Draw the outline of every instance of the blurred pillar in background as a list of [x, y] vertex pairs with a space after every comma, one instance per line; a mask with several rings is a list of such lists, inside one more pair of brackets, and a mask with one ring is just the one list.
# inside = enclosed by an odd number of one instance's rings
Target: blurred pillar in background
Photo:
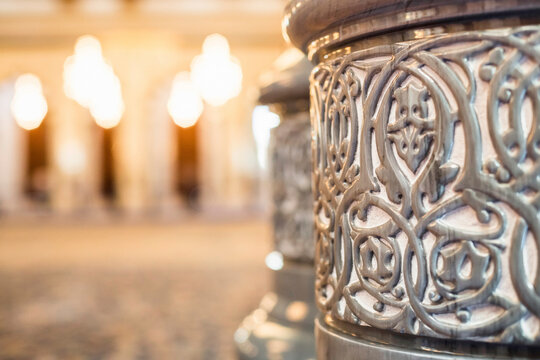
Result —
[[273, 223], [275, 250], [267, 256], [266, 262], [268, 267], [274, 271], [274, 287], [272, 292], [265, 295], [259, 308], [246, 318], [235, 334], [236, 342], [240, 359], [314, 359], [315, 355], [313, 324], [316, 308], [313, 301], [314, 287], [313, 261], [314, 249], [310, 163], [311, 154], [309, 112], [309, 88], [308, 79], [311, 66], [303, 54], [293, 48], [281, 55], [275, 63], [273, 71], [264, 75], [262, 80], [265, 84], [260, 91], [259, 103], [270, 105], [272, 110], [279, 114], [281, 118], [280, 124], [272, 130], [269, 149], [269, 159], [273, 205]]
[[173, 186], [175, 135], [175, 126], [166, 110], [166, 103], [173, 77], [177, 69], [179, 58], [176, 39], [171, 34], [156, 34], [149, 32], [120, 31], [103, 37], [104, 54], [110, 61], [121, 82], [125, 112], [119, 124], [113, 129], [112, 154], [114, 186], [114, 206], [123, 212], [132, 214], [153, 212], [164, 213], [173, 209], [178, 204], [174, 201]]
[[0, 212], [14, 211], [20, 209], [24, 192], [24, 177], [26, 161], [25, 162], [26, 154], [18, 149], [26, 149], [26, 141], [25, 130], [18, 126], [12, 116], [10, 106], [14, 91], [14, 81], [10, 81], [4, 80], [0, 85], [0, 186]]
[[99, 142], [99, 130], [86, 110], [82, 108], [72, 100], [64, 97], [61, 84], [55, 84], [50, 93], [50, 144], [51, 160], [49, 164], [49, 174], [51, 181], [50, 192], [52, 209], [61, 212], [76, 212], [86, 209], [95, 208], [98, 204], [100, 184], [100, 160], [99, 153], [95, 149], [95, 144]]
[[227, 123], [228, 117], [225, 116], [226, 109], [226, 105], [218, 107], [208, 105], [205, 109], [199, 124], [199, 136], [201, 140], [199, 144], [200, 158], [200, 201], [202, 208], [208, 211], [214, 211], [227, 208], [228, 200], [228, 182], [230, 150], [229, 145], [228, 127], [231, 125]]
[[537, 358], [540, 353], [540, 50], [540, 2], [495, 0], [419, 1], [294, 0], [288, 6], [284, 21], [289, 39], [317, 64], [311, 75], [311, 107], [314, 154], [313, 163], [316, 239], [316, 302], [322, 313], [316, 323], [317, 359], [462, 359]]

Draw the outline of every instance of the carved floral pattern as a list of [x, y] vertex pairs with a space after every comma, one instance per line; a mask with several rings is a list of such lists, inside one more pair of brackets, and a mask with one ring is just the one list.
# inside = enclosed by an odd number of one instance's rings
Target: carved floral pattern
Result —
[[291, 115], [272, 131], [272, 141], [270, 150], [274, 209], [273, 214], [273, 224], [276, 249], [286, 257], [294, 260], [307, 261], [313, 261], [314, 253], [311, 180], [310, 153], [310, 124], [307, 112], [299, 115]]
[[457, 33], [359, 51], [322, 63], [313, 70], [311, 82], [313, 178], [315, 201], [316, 253], [316, 297], [320, 309], [336, 319], [359, 325], [421, 335], [499, 342], [539, 343], [540, 301], [540, 26], [511, 29]]

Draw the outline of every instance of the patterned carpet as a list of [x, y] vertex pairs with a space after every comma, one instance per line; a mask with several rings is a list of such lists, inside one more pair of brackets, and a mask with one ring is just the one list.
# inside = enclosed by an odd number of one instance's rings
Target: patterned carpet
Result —
[[263, 265], [264, 257], [269, 248], [268, 227], [262, 222], [227, 223], [215, 224], [197, 221], [179, 225], [70, 225], [48, 224], [25, 226], [21, 224], [0, 224], [0, 359], [234, 359], [233, 332], [244, 316], [254, 309], [269, 286], [268, 275]]

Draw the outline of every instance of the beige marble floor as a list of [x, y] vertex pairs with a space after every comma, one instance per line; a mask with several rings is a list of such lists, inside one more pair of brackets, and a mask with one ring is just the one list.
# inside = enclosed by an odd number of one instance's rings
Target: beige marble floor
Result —
[[234, 359], [233, 333], [242, 318], [256, 306], [269, 285], [269, 275], [264, 266], [264, 257], [270, 248], [270, 232], [267, 224], [258, 220], [213, 221], [201, 219], [190, 219], [175, 223], [134, 221], [115, 223], [91, 223], [82, 220], [64, 221], [25, 220], [11, 221], [0, 220], [0, 359]]

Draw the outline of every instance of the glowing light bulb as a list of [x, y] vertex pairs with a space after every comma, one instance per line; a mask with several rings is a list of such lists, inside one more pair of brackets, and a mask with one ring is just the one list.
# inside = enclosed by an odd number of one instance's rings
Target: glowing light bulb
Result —
[[75, 100], [82, 106], [89, 109], [91, 114], [99, 126], [106, 128], [110, 128], [116, 126], [120, 121], [124, 111], [124, 106], [122, 95], [120, 82], [113, 69], [102, 56], [102, 51], [100, 41], [92, 36], [86, 35], [79, 38], [76, 43], [74, 55], [67, 58], [64, 67], [64, 90], [67, 96]]
[[192, 79], [204, 100], [214, 106], [219, 106], [224, 104], [230, 99], [239, 95], [242, 87], [242, 70], [238, 61], [230, 55], [229, 46], [226, 38], [218, 34], [212, 34], [207, 37], [203, 44], [203, 53], [195, 57], [192, 62], [191, 67]]
[[175, 76], [167, 106], [169, 113], [177, 125], [184, 128], [192, 126], [195, 124], [201, 115], [203, 110], [203, 104], [202, 100], [190, 78], [189, 72], [181, 72]]
[[203, 48], [203, 53], [212, 56], [216, 56], [222, 58], [228, 58], [230, 55], [230, 50], [229, 45], [227, 39], [223, 35], [215, 33], [210, 35], [206, 37], [203, 43], [202, 50]]
[[106, 71], [104, 68], [105, 63], [102, 56], [101, 47], [98, 39], [89, 35], [85, 35], [78, 39], [75, 46], [75, 55], [68, 57], [64, 65], [64, 90], [67, 96], [76, 101], [84, 107], [88, 107], [93, 95], [98, 93], [101, 87], [100, 82]]
[[30, 130], [38, 128], [42, 122], [48, 110], [47, 103], [42, 91], [42, 86], [38, 77], [32, 74], [25, 74], [18, 77], [15, 83], [14, 95], [11, 104], [11, 111], [17, 124], [23, 129]]
[[93, 36], [89, 35], [83, 35], [77, 39], [74, 50], [76, 55], [82, 58], [86, 58], [98, 60], [102, 59], [102, 48], [100, 43], [98, 39]]
[[90, 112], [98, 125], [107, 129], [114, 127], [120, 122], [124, 112], [124, 103], [122, 97], [120, 81], [113, 71], [111, 67], [107, 65], [107, 67], [103, 67], [108, 70], [103, 72], [104, 77], [100, 80], [101, 90], [95, 93], [91, 98], [89, 106]]

